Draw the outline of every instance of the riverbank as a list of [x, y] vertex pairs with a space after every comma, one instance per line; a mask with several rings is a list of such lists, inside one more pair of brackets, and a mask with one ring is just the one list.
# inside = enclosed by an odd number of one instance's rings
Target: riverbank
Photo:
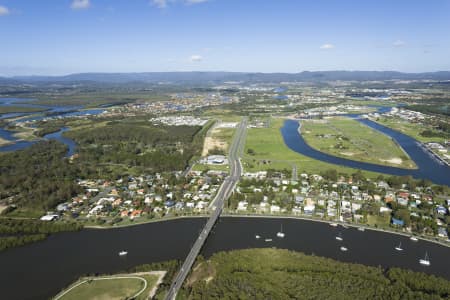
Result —
[[[77, 232], [70, 232], [54, 234], [44, 241], [5, 251], [0, 254], [0, 280], [3, 285], [2, 296], [8, 299], [48, 299], [79, 278], [92, 274], [110, 274], [121, 273], [125, 270], [132, 270], [137, 266], [173, 260], [182, 260], [186, 257], [204, 225], [206, 219], [196, 218], [181, 218], [168, 222], [157, 222], [108, 230], [88, 229]], [[207, 259], [217, 252], [253, 248], [280, 248], [352, 263], [357, 263], [375, 267], [380, 266], [386, 269], [396, 267], [432, 274], [450, 279], [450, 271], [444, 263], [450, 254], [450, 249], [427, 241], [413, 242], [408, 237], [369, 230], [363, 232], [350, 228], [335, 227], [323, 222], [312, 222], [308, 220], [293, 219], [242, 217], [229, 217], [223, 216], [215, 225], [200, 254]], [[425, 268], [418, 263], [427, 251], [432, 265]], [[281, 225], [285, 234], [284, 238], [276, 237]], [[404, 251], [399, 252], [394, 249], [401, 241]], [[129, 252], [124, 258], [117, 254], [123, 250]], [[337, 241], [334, 237], [342, 233], [343, 241]], [[348, 248], [347, 252], [339, 251], [341, 246]], [[153, 270], [166, 269], [154, 267]], [[135, 271], [146, 271], [140, 268]], [[254, 237], [260, 235], [260, 240]]]
[[[436, 184], [446, 185], [450, 185], [450, 179], [447, 175], [450, 170], [447, 166], [440, 164], [433, 159], [418, 146], [415, 139], [396, 131], [365, 119], [361, 119], [358, 121], [373, 128], [381, 131], [394, 138], [409, 155], [418, 167], [418, 169], [405, 169], [396, 167], [384, 166], [376, 164], [356, 161], [327, 154], [317, 150], [309, 146], [298, 131], [299, 123], [292, 120], [285, 120], [284, 125], [281, 129], [284, 142], [289, 148], [298, 154], [307, 156], [315, 160], [329, 163], [333, 165], [331, 169], [335, 169], [339, 172], [343, 166], [362, 170], [364, 173], [368, 171], [393, 175], [398, 176], [411, 176], [417, 179], [427, 179]], [[315, 172], [321, 172], [318, 167]]]
[[153, 223], [165, 222], [178, 220], [183, 219], [189, 219], [206, 218], [210, 215], [206, 214], [201, 214], [197, 215], [189, 215], [177, 216], [160, 218], [156, 218], [142, 221], [138, 221], [135, 223], [124, 224], [118, 225], [103, 226], [101, 225], [85, 225], [84, 228], [91, 229], [97, 229], [104, 230], [120, 228], [132, 227], [142, 225]]
[[[295, 136], [286, 137], [286, 133], [292, 135], [294, 132], [285, 132], [286, 124], [294, 124], [298, 125], [297, 121], [281, 118], [272, 118], [269, 127], [265, 128], [249, 128], [246, 140], [244, 153], [242, 157], [242, 161], [246, 172], [254, 172], [272, 169], [281, 170], [285, 169], [290, 170], [295, 164], [299, 172], [313, 174], [318, 174], [330, 170], [336, 170], [340, 173], [348, 174], [352, 174], [356, 172], [358, 168], [349, 167], [343, 164], [336, 164], [332, 161], [325, 161], [312, 156], [307, 151], [302, 153], [285, 140], [287, 138], [295, 144], [299, 135], [297, 131], [295, 131]], [[363, 170], [364, 175], [369, 178], [377, 178], [381, 173], [367, 171]], [[297, 130], [298, 126], [294, 128]]]
[[[127, 300], [131, 294], [131, 299], [150, 299], [154, 296], [159, 285], [166, 274], [166, 271], [152, 271], [150, 272], [145, 272], [118, 274], [114, 275], [97, 277], [86, 277], [82, 278], [62, 291], [54, 297], [54, 300], [63, 299], [80, 299], [103, 298], [122, 298], [126, 296]], [[136, 281], [143, 283], [142, 287], [132, 281]]]
[[302, 216], [293, 216], [271, 215], [265, 215], [243, 214], [234, 214], [227, 213], [223, 214], [222, 213], [222, 217], [247, 218], [255, 218], [278, 219], [285, 219], [302, 220], [322, 223], [331, 224], [337, 224], [343, 227], [352, 227], [350, 228], [369, 230], [386, 233], [398, 235], [410, 238], [413, 236], [421, 240], [434, 243], [443, 246], [450, 248], [450, 240], [446, 241], [438, 240], [411, 233], [395, 231], [382, 228], [377, 228], [361, 224], [348, 223], [344, 222], [327, 220], [321, 219], [310, 218]]
[[[431, 299], [446, 299], [450, 292], [450, 281], [445, 279], [397, 268], [384, 269], [377, 267], [338, 261], [317, 256], [281, 249], [248, 249], [217, 253], [205, 261], [199, 262], [185, 285], [189, 288], [180, 293], [182, 299], [216, 299], [219, 290], [222, 299], [241, 299], [243, 294], [250, 299], [424, 299], [425, 295]], [[343, 256], [352, 254], [341, 251]]]
[[[230, 217], [235, 218], [248, 218], [283, 219], [302, 220], [330, 224], [334, 223], [343, 226], [357, 229], [362, 228], [365, 230], [369, 230], [386, 233], [409, 237], [413, 236], [419, 239], [441, 245], [450, 248], [450, 240], [446, 241], [428, 237], [414, 233], [411, 233], [393, 230], [394, 229], [378, 228], [363, 224], [359, 224], [336, 221], [303, 216], [288, 215], [254, 214], [250, 214], [246, 213], [244, 214], [225, 212], [227, 213], [222, 213], [220, 218]], [[199, 215], [192, 215], [176, 216], [165, 218], [147, 220], [142, 222], [136, 223], [113, 226], [88, 225], [83, 228], [104, 230], [131, 227], [153, 223], [173, 221], [183, 219], [190, 219], [207, 218], [209, 214], [203, 214]]]
[[331, 117], [324, 119], [303, 119], [299, 128], [299, 132], [307, 144], [311, 147], [322, 152], [339, 157], [348, 158], [357, 161], [402, 168], [407, 169], [418, 169], [414, 162], [404, 150], [393, 138], [382, 132], [372, 128], [360, 122], [356, 119], [343, 116]]

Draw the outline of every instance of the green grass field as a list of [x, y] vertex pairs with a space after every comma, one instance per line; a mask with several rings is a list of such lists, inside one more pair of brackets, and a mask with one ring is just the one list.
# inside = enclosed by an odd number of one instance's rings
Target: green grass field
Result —
[[[157, 275], [131, 274], [122, 276], [135, 276], [140, 278], [115, 278], [115, 276], [107, 277], [102, 277], [108, 279], [102, 280], [89, 280], [79, 285], [58, 299], [65, 300], [77, 300], [81, 299], [86, 300], [92, 299], [99, 300], [116, 300], [129, 299], [143, 289], [145, 285], [142, 279], [147, 282], [147, 286], [143, 292], [136, 298], [140, 300], [147, 299], [150, 291], [156, 284], [158, 277]], [[98, 278], [84, 278], [73, 285], [75, 285], [87, 279], [100, 279]]]
[[[275, 169], [281, 170], [285, 168], [289, 170], [296, 164], [298, 172], [317, 173], [331, 169], [336, 169], [338, 172], [350, 174], [354, 173], [356, 170], [352, 168], [344, 167], [319, 161], [300, 154], [288, 148], [284, 142], [280, 131], [285, 119], [273, 118], [269, 128], [249, 128], [243, 157], [243, 163], [245, 170], [251, 172], [260, 170]], [[379, 175], [379, 173], [364, 171], [365, 176], [373, 178]], [[253, 155], [248, 154], [250, 148], [254, 151]]]
[[342, 117], [336, 117], [324, 120], [303, 120], [301, 131], [306, 142], [312, 147], [323, 152], [336, 156], [363, 162], [406, 168], [416, 168], [415, 164], [400, 147], [395, 142], [385, 135], [355, 120]]
[[380, 124], [398, 131], [410, 136], [417, 140], [421, 142], [438, 142], [443, 143], [446, 139], [442, 137], [424, 137], [419, 134], [425, 130], [429, 130], [434, 131], [430, 126], [426, 126], [421, 124], [413, 123], [403, 120], [396, 119], [392, 118], [379, 118], [376, 122], [380, 123]]

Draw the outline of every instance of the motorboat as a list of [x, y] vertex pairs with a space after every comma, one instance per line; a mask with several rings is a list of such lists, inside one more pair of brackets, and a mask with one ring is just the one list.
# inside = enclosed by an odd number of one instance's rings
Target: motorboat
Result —
[[119, 256], [125, 256], [129, 253], [126, 251], [120, 251], [119, 254]]
[[341, 245], [340, 250], [344, 252], [348, 251], [348, 248], [347, 248], [343, 246], [342, 247]]
[[362, 232], [366, 231], [365, 230], [365, 228], [363, 227], [358, 227], [358, 230]]
[[329, 225], [333, 227], [337, 227], [339, 225], [336, 223], [330, 223]]
[[341, 233], [339, 233], [339, 235], [334, 238], [339, 241], [343, 241], [343, 239]]
[[412, 241], [417, 242], [418, 240], [419, 239], [413, 236], [411, 236], [410, 239]]
[[267, 239], [266, 237], [265, 242], [272, 242], [272, 239], [268, 238]]
[[255, 235], [256, 240], [257, 239], [260, 239], [260, 236], [259, 235]]

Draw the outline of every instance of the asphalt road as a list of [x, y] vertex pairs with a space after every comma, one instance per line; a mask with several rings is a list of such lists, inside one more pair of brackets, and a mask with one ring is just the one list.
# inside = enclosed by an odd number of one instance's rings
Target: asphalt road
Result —
[[190, 271], [194, 263], [210, 232], [215, 224], [221, 213], [226, 199], [231, 195], [242, 174], [242, 166], [240, 160], [244, 147], [247, 125], [247, 120], [245, 117], [240, 123], [238, 127], [229, 152], [229, 156], [230, 174], [224, 181], [215, 197], [211, 206], [210, 216], [205, 226], [198, 237], [185, 260], [180, 270], [172, 283], [166, 298], [167, 300], [171, 300], [175, 299], [178, 292]]

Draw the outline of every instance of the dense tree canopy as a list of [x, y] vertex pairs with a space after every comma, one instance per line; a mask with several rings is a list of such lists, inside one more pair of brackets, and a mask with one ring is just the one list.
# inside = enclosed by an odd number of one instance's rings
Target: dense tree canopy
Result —
[[201, 262], [192, 274], [185, 291], [189, 299], [444, 299], [450, 297], [450, 284], [447, 280], [433, 276], [395, 268], [386, 271], [380, 268], [370, 267], [357, 264], [342, 263], [329, 259], [305, 255], [301, 253], [286, 250], [268, 249], [250, 249], [230, 252], [223, 252], [215, 254], [208, 262]]
[[54, 141], [44, 141], [35, 144], [24, 150], [1, 154], [0, 157], [0, 199], [10, 198], [12, 203], [18, 205], [19, 207], [24, 206], [39, 210], [49, 210], [59, 203], [66, 201], [76, 194], [80, 189], [75, 180], [80, 176], [77, 167], [69, 163], [67, 159], [63, 159], [68, 149], [61, 143]]
[[152, 126], [148, 124], [144, 125], [140, 123], [135, 124], [131, 123], [110, 122], [110, 124], [103, 126], [66, 132], [65, 135], [75, 140], [79, 146], [80, 161], [89, 164], [120, 164], [132, 167], [140, 167], [158, 172], [167, 171], [183, 170], [187, 165], [190, 159], [199, 152], [199, 146], [195, 142], [195, 137], [201, 128], [198, 126]]

